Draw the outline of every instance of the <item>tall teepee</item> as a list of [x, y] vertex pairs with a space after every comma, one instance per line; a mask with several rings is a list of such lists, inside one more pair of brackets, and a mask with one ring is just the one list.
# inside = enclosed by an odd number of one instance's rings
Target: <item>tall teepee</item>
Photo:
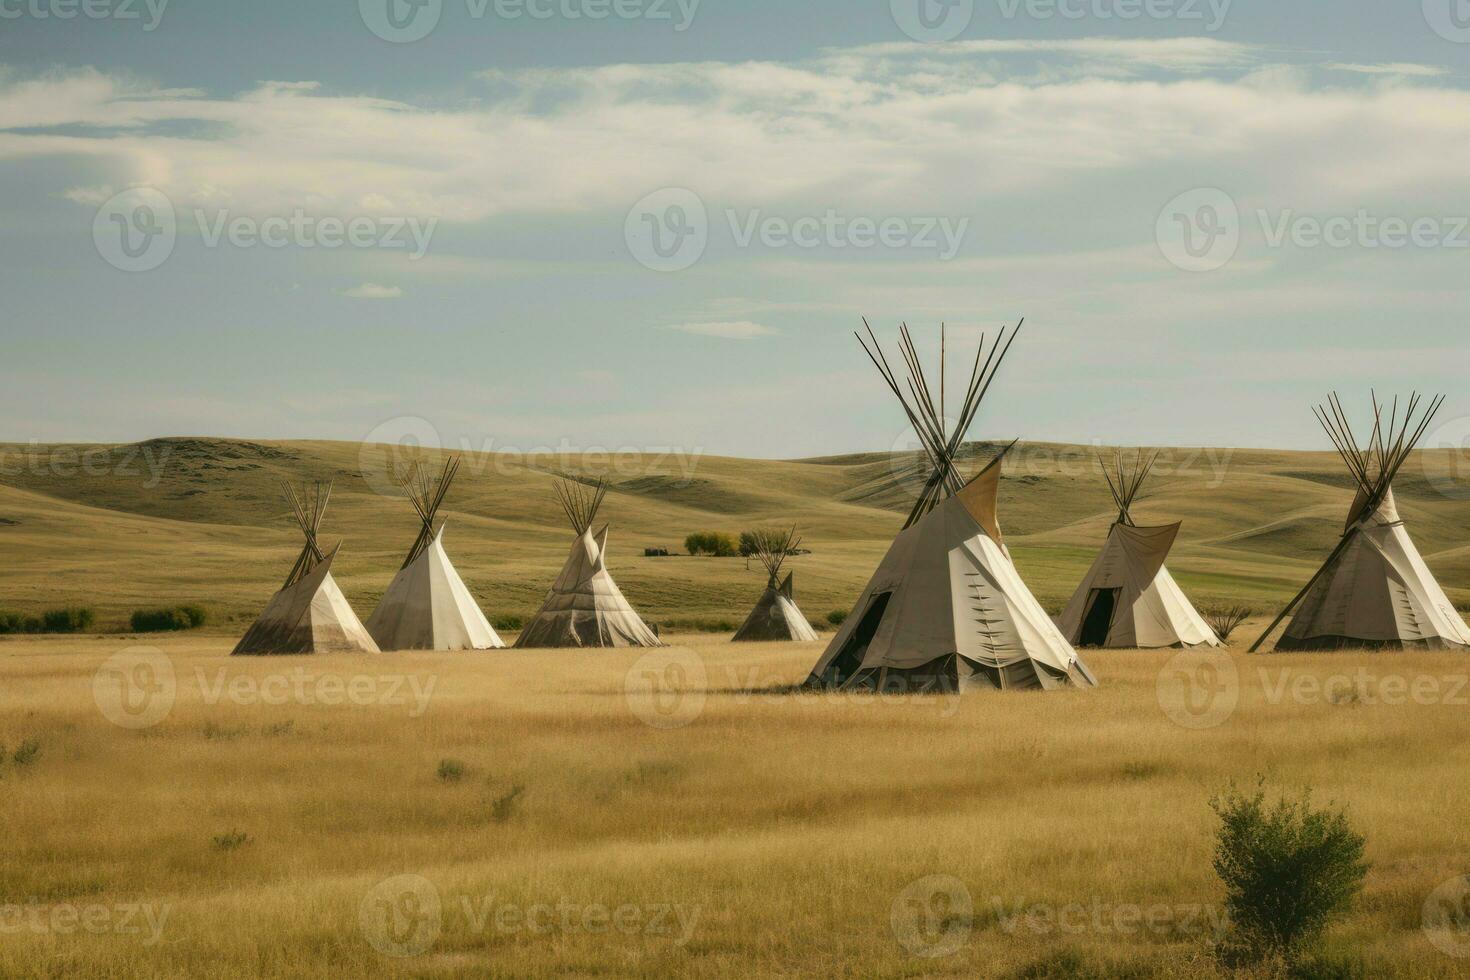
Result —
[[262, 655], [349, 652], [379, 653], [379, 647], [363, 626], [329, 571], [339, 547], [324, 555], [316, 540], [330, 497], [331, 485], [318, 484], [299, 494], [289, 483], [283, 483], [293, 514], [305, 537], [305, 543], [282, 589], [278, 591], [232, 652], [238, 655]]
[[437, 479], [432, 481], [416, 463], [400, 483], [420, 520], [420, 529], [404, 563], [365, 625], [382, 650], [477, 650], [501, 648], [505, 646], [480, 609], [451, 562], [442, 544], [444, 525], [435, 530], [435, 520], [460, 466], [458, 457], [448, 459]]
[[604, 480], [592, 486], [565, 480], [554, 487], [577, 536], [562, 571], [555, 580], [539, 613], [524, 629], [515, 644], [516, 648], [553, 647], [653, 647], [662, 645], [656, 634], [648, 627], [629, 604], [605, 566], [608, 528], [605, 524], [595, 536], [590, 529], [607, 490]]
[[1395, 503], [1391, 485], [1443, 404], [1443, 396], [1433, 398], [1421, 414], [1422, 399], [1416, 393], [1407, 400], [1400, 418], [1398, 398], [1388, 407], [1373, 399], [1374, 423], [1365, 446], [1355, 438], [1339, 398], [1334, 392], [1327, 405], [1315, 409], [1319, 420], [1352, 474], [1357, 490], [1340, 542], [1319, 571], [1251, 648], [1254, 653], [1295, 608], [1295, 614], [1275, 649], [1279, 651], [1334, 649], [1359, 646], [1386, 649], [1414, 647], [1459, 649], [1470, 646], [1470, 629], [1440, 587], [1410, 538]]
[[938, 404], [906, 326], [901, 328], [899, 348], [908, 372], [902, 388], [870, 328], [871, 346], [859, 335], [869, 356], [903, 406], [933, 468], [908, 519], [852, 611], [815, 666], [807, 683], [813, 686], [885, 690], [1050, 689], [1069, 685], [1096, 686], [1092, 675], [1023, 582], [1005, 546], [995, 513], [1003, 453], [968, 482], [959, 473], [955, 457], [989, 387], [1020, 327], [1012, 334], [1003, 329], [989, 351], [982, 336], [957, 418], [952, 425], [945, 416], [943, 339], [941, 343]]
[[793, 573], [788, 573], [783, 581], [779, 576], [786, 558], [799, 547], [801, 541], [794, 526], [788, 530], [757, 529], [751, 536], [755, 554], [768, 573], [768, 583], [761, 597], [733, 638], [735, 642], [786, 641], [814, 642], [818, 636], [793, 599]]
[[1068, 641], [1078, 646], [1137, 648], [1219, 646], [1216, 634], [1193, 607], [1165, 567], [1165, 561], [1181, 527], [1180, 523], [1151, 527], [1138, 527], [1129, 511], [1158, 456], [1138, 455], [1130, 468], [1119, 451], [1111, 474], [1104, 462], [1103, 471], [1119, 514], [1110, 531], [1105, 545], [1057, 622]]

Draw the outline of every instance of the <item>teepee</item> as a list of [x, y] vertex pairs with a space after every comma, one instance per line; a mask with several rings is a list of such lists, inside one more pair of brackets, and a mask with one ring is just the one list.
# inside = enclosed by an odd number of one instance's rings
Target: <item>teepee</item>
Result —
[[768, 573], [768, 583], [761, 597], [733, 638], [735, 642], [792, 641], [808, 642], [818, 640], [817, 635], [794, 601], [793, 586], [793, 573], [788, 573], [784, 580], [779, 577], [786, 558], [798, 548], [801, 542], [794, 526], [786, 531], [759, 529], [751, 534], [755, 554]]
[[341, 544], [325, 555], [320, 549], [317, 537], [331, 493], [331, 484], [320, 484], [299, 494], [289, 483], [282, 483], [294, 516], [305, 537], [305, 544], [284, 584], [233, 650], [235, 655], [265, 655], [352, 652], [379, 653], [379, 648], [362, 624], [331, 575], [331, 566]]
[[515, 645], [519, 648], [599, 647], [654, 647], [662, 645], [656, 634], [641, 619], [625, 598], [605, 566], [608, 530], [606, 524], [594, 537], [591, 528], [607, 490], [605, 480], [590, 487], [576, 482], [566, 481], [555, 484], [555, 491], [577, 535], [563, 569], [554, 582], [540, 611], [521, 633]]
[[1101, 551], [1057, 622], [1063, 633], [1072, 644], [1085, 647], [1141, 648], [1219, 646], [1219, 639], [1182, 592], [1164, 564], [1181, 527], [1180, 523], [1151, 527], [1138, 527], [1129, 511], [1158, 456], [1138, 456], [1130, 469], [1119, 451], [1112, 474], [1104, 463], [1103, 473], [1119, 512]]
[[1470, 646], [1470, 630], [1435, 579], [1408, 534], [1393, 498], [1392, 483], [1443, 405], [1443, 396], [1432, 399], [1426, 411], [1420, 413], [1421, 398], [1416, 393], [1408, 399], [1401, 419], [1396, 398], [1384, 419], [1384, 406], [1373, 398], [1374, 424], [1365, 446], [1358, 443], [1336, 393], [1315, 413], [1353, 476], [1357, 491], [1340, 542], [1319, 571], [1251, 648], [1257, 650], [1294, 609], [1295, 613], [1275, 649], [1279, 651], [1340, 649], [1345, 647], [1461, 649]]
[[1070, 685], [1095, 687], [1093, 676], [1023, 582], [1005, 545], [996, 515], [1001, 463], [1010, 446], [968, 482], [959, 473], [955, 459], [986, 393], [1021, 326], [1011, 333], [1003, 329], [988, 353], [982, 336], [957, 419], [951, 425], [944, 413], [945, 344], [941, 338], [938, 405], [906, 326], [901, 328], [899, 347], [908, 371], [903, 388], [870, 329], [871, 346], [859, 335], [866, 352], [902, 405], [933, 467], [907, 520], [847, 619], [814, 667], [807, 683], [815, 687], [901, 691], [951, 691], [971, 689], [1052, 689]]
[[498, 649], [506, 646], [493, 629], [455, 569], [443, 547], [444, 524], [433, 528], [439, 511], [461, 464], [458, 458], [449, 458], [434, 482], [416, 464], [400, 483], [420, 520], [420, 529], [405, 561], [365, 625], [382, 650], [437, 650], [444, 651]]

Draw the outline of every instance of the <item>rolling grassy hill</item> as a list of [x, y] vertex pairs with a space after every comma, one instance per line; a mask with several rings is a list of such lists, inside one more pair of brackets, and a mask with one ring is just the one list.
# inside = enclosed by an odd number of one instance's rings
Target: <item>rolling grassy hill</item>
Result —
[[[346, 541], [335, 574], [363, 617], [393, 577], [418, 521], [407, 503], [383, 489], [392, 448], [333, 442], [258, 442], [189, 438], [120, 446], [2, 446], [0, 455], [0, 609], [30, 612], [71, 603], [95, 606], [103, 627], [119, 626], [133, 608], [187, 602], [205, 603], [225, 628], [252, 617], [283, 579], [300, 545], [278, 482], [331, 479], [336, 486], [324, 528], [324, 542]], [[610, 565], [627, 595], [649, 618], [676, 628], [739, 621], [759, 591], [762, 574], [742, 560], [643, 557], [646, 546], [681, 550], [685, 534], [703, 530], [738, 531], [762, 524], [798, 521], [811, 554], [794, 559], [799, 602], [813, 620], [848, 608], [900, 525], [923, 470], [912, 455], [868, 454], [795, 461], [624, 456], [570, 459], [469, 453], [447, 506], [447, 546], [472, 590], [492, 617], [533, 613], [565, 556], [570, 534], [550, 486], [557, 473], [610, 477], [612, 486], [600, 517], [612, 523]], [[1167, 449], [1134, 512], [1139, 522], [1185, 522], [1170, 567], [1200, 606], [1241, 599], [1263, 610], [1285, 600], [1307, 579], [1337, 539], [1351, 496], [1350, 479], [1334, 454], [1246, 450]], [[1091, 447], [1022, 443], [1007, 460], [1001, 515], [1016, 562], [1043, 603], [1056, 610], [1083, 574], [1115, 514]], [[1411, 460], [1397, 486], [1401, 509], [1427, 560], [1458, 604], [1470, 602], [1470, 483], [1455, 479], [1450, 455], [1429, 453]], [[967, 448], [966, 457], [978, 461], [997, 449], [983, 442]]]

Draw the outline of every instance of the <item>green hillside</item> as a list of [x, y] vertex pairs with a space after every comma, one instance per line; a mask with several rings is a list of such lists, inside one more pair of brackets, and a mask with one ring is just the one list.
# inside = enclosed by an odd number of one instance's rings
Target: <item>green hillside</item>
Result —
[[[278, 485], [282, 479], [335, 481], [324, 533], [326, 543], [344, 540], [336, 577], [364, 616], [394, 575], [418, 521], [406, 501], [380, 491], [391, 449], [338, 442], [253, 442], [207, 439], [163, 439], [130, 446], [0, 446], [0, 609], [30, 611], [67, 604], [91, 604], [110, 626], [139, 606], [200, 601], [226, 626], [253, 615], [286, 575], [300, 543]], [[609, 477], [612, 485], [601, 516], [612, 524], [610, 565], [627, 595], [650, 618], [676, 627], [740, 619], [761, 586], [761, 574], [740, 559], [644, 558], [648, 546], [681, 550], [686, 533], [703, 530], [737, 532], [759, 524], [799, 521], [810, 555], [794, 559], [799, 602], [813, 620], [849, 606], [899, 526], [923, 471], [912, 455], [868, 454], [797, 461], [622, 456], [567, 459], [469, 453], [448, 503], [446, 544], [469, 585], [491, 616], [531, 614], [565, 556], [570, 534], [550, 486], [558, 472]], [[1330, 453], [1166, 449], [1133, 515], [1141, 522], [1185, 522], [1170, 568], [1201, 605], [1243, 599], [1264, 609], [1290, 596], [1334, 544], [1352, 495], [1348, 476]], [[1115, 514], [1091, 447], [1022, 443], [1007, 457], [1001, 518], [1018, 565], [1044, 604], [1056, 609], [1079, 580]], [[1470, 499], [1470, 484], [1451, 480], [1451, 457], [1426, 453], [1411, 460], [1398, 484], [1400, 507], [1425, 556], [1457, 603], [1470, 603]], [[995, 445], [975, 444], [964, 455], [974, 462], [995, 451]]]

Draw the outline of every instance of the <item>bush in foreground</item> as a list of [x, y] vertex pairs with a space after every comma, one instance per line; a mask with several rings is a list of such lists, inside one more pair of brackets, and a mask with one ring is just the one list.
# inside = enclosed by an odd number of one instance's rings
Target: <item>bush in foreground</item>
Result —
[[1293, 964], [1318, 941], [1330, 921], [1348, 910], [1361, 889], [1368, 865], [1363, 861], [1365, 840], [1352, 829], [1344, 812], [1334, 808], [1313, 809], [1308, 793], [1298, 800], [1282, 799], [1267, 805], [1263, 788], [1248, 796], [1234, 790], [1210, 803], [1222, 823], [1217, 833], [1213, 866], [1226, 888], [1226, 909], [1234, 932], [1220, 950], [1227, 966], [1274, 959]]
[[828, 613], [826, 619], [828, 623], [835, 627], [841, 626], [845, 621], [848, 615], [847, 610], [835, 610]]

